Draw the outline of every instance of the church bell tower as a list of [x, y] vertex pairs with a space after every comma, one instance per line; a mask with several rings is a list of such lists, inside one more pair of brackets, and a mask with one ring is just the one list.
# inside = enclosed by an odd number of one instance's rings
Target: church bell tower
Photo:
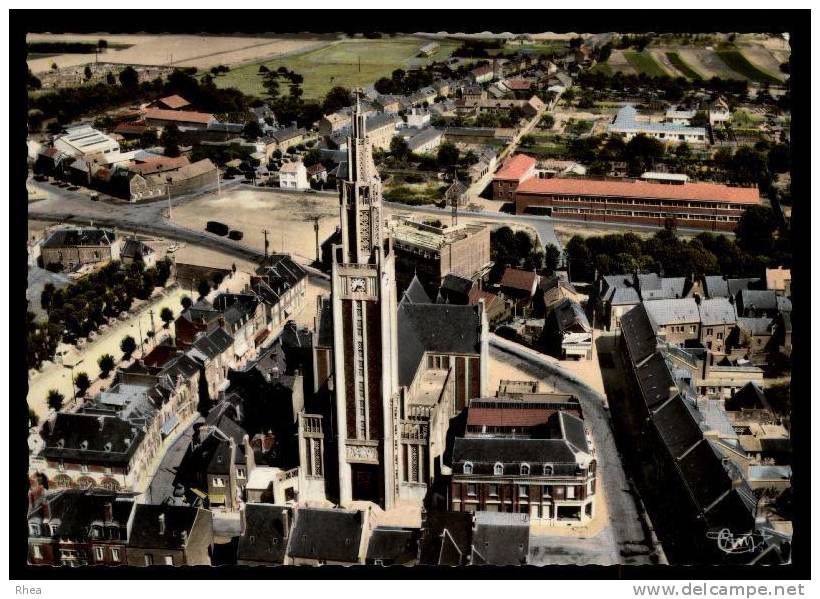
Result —
[[381, 182], [373, 161], [371, 143], [367, 136], [366, 119], [361, 110], [358, 91], [348, 144], [348, 153], [345, 176], [339, 183], [340, 214], [342, 242], [333, 248], [331, 288], [333, 335], [334, 382], [338, 445], [340, 504], [345, 505], [354, 500], [372, 501], [387, 509], [391, 508], [398, 494], [395, 425], [398, 420], [398, 372], [397, 359], [395, 261], [389, 239], [383, 235]]

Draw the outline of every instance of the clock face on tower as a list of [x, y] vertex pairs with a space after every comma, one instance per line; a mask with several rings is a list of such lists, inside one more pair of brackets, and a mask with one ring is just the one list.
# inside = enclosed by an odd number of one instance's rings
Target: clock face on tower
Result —
[[366, 282], [365, 278], [355, 277], [350, 279], [350, 292], [356, 293], [360, 292], [362, 293], [366, 291]]

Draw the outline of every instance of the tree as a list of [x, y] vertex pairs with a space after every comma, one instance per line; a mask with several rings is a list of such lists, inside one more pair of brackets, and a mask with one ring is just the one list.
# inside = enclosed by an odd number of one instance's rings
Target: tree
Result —
[[353, 104], [353, 98], [349, 91], [345, 88], [340, 86], [335, 86], [326, 94], [322, 106], [322, 110], [324, 114], [334, 113], [342, 108], [347, 107]]
[[317, 148], [313, 148], [307, 152], [303, 160], [304, 167], [310, 167], [322, 162], [322, 154]]
[[91, 69], [89, 65], [86, 65], [84, 69], [84, 77], [86, 81], [90, 80], [92, 78], [93, 74]]
[[150, 147], [154, 146], [159, 142], [158, 137], [155, 131], [151, 129], [146, 129], [140, 136], [140, 146], [145, 147]]
[[132, 336], [128, 335], [121, 340], [120, 344], [120, 348], [123, 354], [123, 360], [129, 360], [136, 349], [137, 345], [135, 340]]
[[459, 160], [460, 152], [458, 148], [451, 142], [444, 142], [439, 147], [437, 154], [437, 161], [440, 167], [451, 167], [457, 164]]
[[174, 319], [174, 315], [172, 310], [166, 306], [160, 312], [160, 317], [164, 324], [164, 328], [168, 328], [170, 324]]
[[84, 372], [79, 372], [74, 379], [74, 383], [77, 388], [78, 395], [83, 397], [91, 385], [90, 377]]
[[555, 123], [554, 115], [547, 113], [542, 118], [540, 122], [540, 127], [547, 129], [552, 129]]
[[116, 79], [115, 75], [111, 72], [109, 71], [106, 76], [106, 83], [109, 85], [115, 85], [117, 80]]
[[390, 146], [390, 153], [399, 160], [404, 160], [409, 156], [410, 152], [409, 147], [406, 140], [399, 136], [394, 136], [391, 141]]
[[178, 127], [172, 124], [165, 127], [162, 136], [162, 143], [164, 150], [164, 154], [169, 157], [176, 157], [180, 156], [180, 151], [179, 147], [180, 135]]
[[104, 51], [108, 48], [108, 44], [107, 40], [103, 39], [99, 39], [97, 43], [97, 49], [100, 51]]
[[107, 378], [109, 374], [114, 368], [116, 364], [115, 360], [111, 354], [106, 353], [101, 356], [98, 360], [98, 366], [101, 371], [100, 378]]
[[262, 130], [257, 120], [252, 120], [247, 122], [243, 129], [242, 136], [249, 140], [255, 140], [262, 136]]
[[546, 245], [544, 252], [544, 268], [549, 271], [554, 271], [558, 266], [561, 255], [560, 249], [552, 243]]
[[767, 161], [769, 170], [774, 173], [787, 173], [790, 169], [790, 164], [791, 156], [789, 146], [782, 144], [776, 144], [768, 151]]
[[696, 127], [704, 127], [709, 124], [708, 112], [701, 110], [696, 112], [694, 116], [690, 122], [691, 126]]
[[28, 408], [29, 420], [29, 428], [36, 428], [39, 423], [39, 418], [32, 408]]
[[138, 87], [139, 81], [139, 76], [136, 70], [130, 66], [126, 66], [119, 74], [119, 80], [122, 87], [128, 90], [134, 90]]
[[184, 310], [187, 310], [193, 304], [192, 300], [188, 295], [184, 295], [181, 299], [180, 302]]
[[735, 232], [737, 244], [743, 249], [753, 254], [766, 255], [771, 252], [774, 242], [774, 233], [777, 228], [774, 212], [769, 206], [749, 206], [738, 222]]
[[201, 280], [198, 284], [197, 288], [200, 298], [204, 298], [210, 293], [211, 289], [210, 283], [206, 280]]
[[685, 160], [691, 157], [691, 149], [689, 145], [685, 142], [681, 142], [675, 149], [675, 153], [677, 157]]
[[768, 173], [766, 162], [762, 153], [748, 146], [743, 146], [736, 151], [730, 164], [731, 174], [732, 179], [739, 183], [757, 183], [765, 179]]
[[49, 389], [47, 396], [47, 405], [56, 412], [59, 412], [62, 408], [64, 404], [65, 399], [64, 395], [55, 389]]

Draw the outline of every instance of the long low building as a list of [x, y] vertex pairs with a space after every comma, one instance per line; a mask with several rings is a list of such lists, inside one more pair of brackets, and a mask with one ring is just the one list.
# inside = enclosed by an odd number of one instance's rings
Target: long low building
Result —
[[693, 127], [688, 125], [688, 120], [680, 118], [681, 112], [667, 113], [667, 122], [652, 122], [646, 117], [641, 117], [633, 106], [627, 105], [620, 110], [608, 128], [609, 133], [620, 135], [628, 141], [639, 134], [664, 142], [698, 144], [708, 144], [707, 130], [703, 127]]
[[575, 178], [531, 178], [519, 184], [515, 195], [516, 213], [535, 212], [558, 218], [619, 223], [635, 223], [659, 226], [673, 224], [680, 227], [727, 231], [733, 230], [748, 206], [762, 203], [757, 187], [734, 187], [721, 184], [699, 182], [695, 183], [667, 184], [628, 180], [598, 180]]

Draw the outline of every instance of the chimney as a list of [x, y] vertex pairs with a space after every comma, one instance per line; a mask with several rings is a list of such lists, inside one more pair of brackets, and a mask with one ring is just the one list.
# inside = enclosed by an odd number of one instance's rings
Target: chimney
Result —
[[104, 503], [103, 509], [104, 513], [104, 522], [113, 522], [113, 506], [110, 501]]
[[287, 509], [283, 509], [281, 513], [282, 518], [283, 530], [283, 539], [286, 540], [289, 538], [289, 531], [290, 527], [289, 516], [289, 512]]
[[702, 300], [701, 295], [698, 293], [694, 293], [693, 296], [695, 301], [697, 305], [700, 305]]
[[164, 513], [162, 513], [158, 516], [159, 528], [159, 535], [164, 535], [165, 533], [165, 517]]
[[187, 543], [187, 532], [186, 530], [182, 530], [180, 534], [181, 538], [181, 545], [184, 547]]

